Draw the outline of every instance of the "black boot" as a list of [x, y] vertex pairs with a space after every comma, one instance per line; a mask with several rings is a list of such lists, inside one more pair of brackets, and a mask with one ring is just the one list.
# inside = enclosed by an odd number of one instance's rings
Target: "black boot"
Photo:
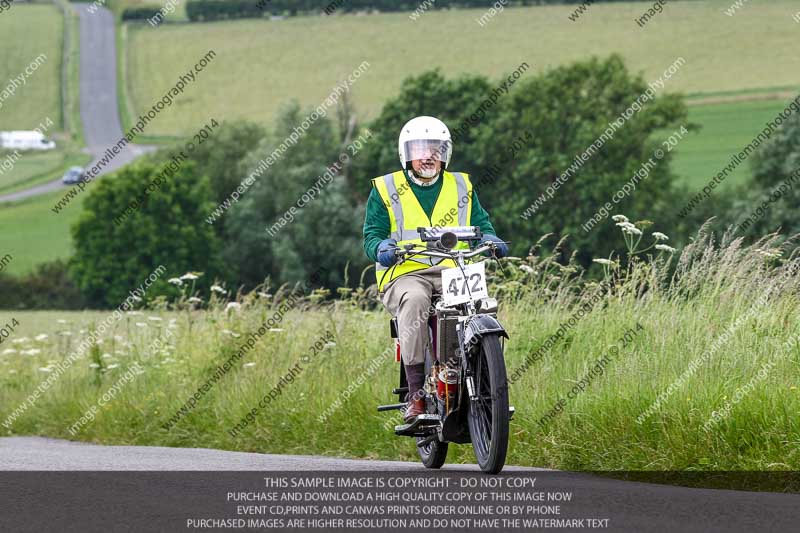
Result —
[[424, 363], [419, 364], [405, 365], [406, 378], [408, 386], [408, 392], [406, 396], [407, 405], [404, 415], [404, 420], [408, 423], [412, 421], [419, 415], [424, 413], [425, 407], [424, 396], [420, 389], [423, 389], [425, 377]]

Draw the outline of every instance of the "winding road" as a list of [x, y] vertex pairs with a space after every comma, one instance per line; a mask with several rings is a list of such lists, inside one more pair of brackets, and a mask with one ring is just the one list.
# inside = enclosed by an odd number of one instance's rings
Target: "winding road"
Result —
[[[447, 465], [438, 471], [424, 469], [421, 464], [410, 462], [359, 460], [324, 457], [259, 454], [206, 449], [129, 446], [103, 446], [37, 437], [0, 437], [0, 531], [7, 524], [30, 526], [31, 531], [78, 530], [77, 520], [84, 520], [82, 531], [174, 531], [176, 522], [186, 531], [186, 516], [208, 516], [232, 511], [224, 496], [231, 490], [244, 490], [257, 482], [262, 486], [267, 473], [273, 476], [292, 471], [321, 472], [358, 472], [362, 475], [387, 472], [419, 477], [470, 476], [478, 473], [476, 465]], [[668, 485], [614, 480], [596, 475], [508, 466], [499, 477], [535, 476], [539, 485], [551, 490], [569, 490], [576, 501], [564, 507], [582, 516], [611, 517], [607, 531], [723, 532], [742, 531], [777, 532], [796, 531], [800, 522], [800, 495], [790, 494], [685, 488]], [[72, 523], [73, 529], [59, 529], [56, 524]]]
[[[117, 107], [117, 84], [115, 27], [112, 13], [107, 8], [99, 8], [93, 13], [89, 12], [90, 3], [74, 3], [70, 6], [79, 13], [80, 21], [80, 112], [87, 152], [94, 158], [87, 168], [91, 168], [107, 149], [116, 144], [123, 137], [123, 133]], [[156, 149], [152, 146], [129, 144], [107, 165], [99, 175], [106, 174], [124, 166], [143, 154]], [[59, 179], [20, 191], [0, 196], [0, 203], [11, 202], [47, 193], [66, 187]]]

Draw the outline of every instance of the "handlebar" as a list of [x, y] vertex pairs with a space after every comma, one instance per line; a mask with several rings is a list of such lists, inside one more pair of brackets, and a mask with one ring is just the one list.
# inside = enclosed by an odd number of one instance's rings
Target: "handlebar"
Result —
[[408, 255], [418, 255], [448, 259], [452, 259], [456, 257], [460, 254], [466, 259], [476, 256], [486, 251], [493, 250], [496, 248], [495, 243], [489, 242], [467, 252], [463, 252], [459, 250], [448, 251], [425, 248], [399, 249], [394, 253], [399, 257], [402, 258]]

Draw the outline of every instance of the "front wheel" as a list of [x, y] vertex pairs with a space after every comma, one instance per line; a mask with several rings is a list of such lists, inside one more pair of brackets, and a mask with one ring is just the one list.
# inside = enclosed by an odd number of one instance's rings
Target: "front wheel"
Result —
[[504, 465], [507, 452], [509, 436], [509, 412], [508, 389], [505, 363], [499, 334], [488, 334], [481, 339], [481, 343], [473, 355], [472, 364], [477, 397], [469, 403], [468, 425], [474, 452], [481, 470], [487, 473], [496, 474], [500, 472]]

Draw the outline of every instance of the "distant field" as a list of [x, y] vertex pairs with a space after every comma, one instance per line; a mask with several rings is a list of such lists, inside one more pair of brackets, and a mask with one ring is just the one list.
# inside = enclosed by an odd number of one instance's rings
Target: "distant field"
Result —
[[25, 84], [17, 88], [15, 93], [3, 101], [0, 110], [0, 130], [32, 129], [48, 117], [59, 126], [62, 122], [61, 107], [61, 77], [63, 26], [63, 19], [59, 10], [53, 5], [32, 5], [14, 4], [11, 10], [0, 15], [0, 33], [3, 49], [0, 59], [0, 92], [6, 88], [12, 79], [22, 75], [27, 67], [42, 53], [45, 57], [36, 70], [26, 80]]
[[336, 84], [366, 59], [371, 66], [354, 87], [356, 108], [363, 116], [374, 117], [388, 97], [397, 94], [403, 77], [439, 66], [449, 77], [463, 73], [481, 73], [495, 79], [525, 61], [531, 65], [530, 73], [595, 55], [622, 54], [633, 71], [642, 71], [646, 80], [654, 80], [680, 55], [687, 63], [666, 85], [666, 90], [696, 93], [743, 90], [800, 85], [800, 59], [795, 50], [800, 28], [791, 18], [797, 3], [780, 0], [749, 4], [737, 16], [727, 17], [721, 10], [731, 2], [671, 2], [664, 12], [642, 29], [633, 21], [653, 3], [593, 4], [577, 23], [567, 19], [573, 5], [509, 8], [482, 27], [474, 21], [484, 10], [430, 11], [413, 23], [406, 12], [363, 16], [299, 17], [279, 21], [248, 20], [195, 24], [170, 24], [155, 28], [140, 24], [130, 26], [127, 55], [129, 98], [135, 114], [145, 111], [198, 59], [212, 48], [218, 55], [181, 98], [149, 127], [149, 135], [177, 135], [191, 131], [211, 115], [226, 118], [242, 117], [269, 124], [282, 104], [293, 98], [308, 106], [319, 104]]
[[[691, 134], [678, 145], [672, 169], [680, 178], [682, 182], [701, 187], [727, 165], [734, 154], [738, 154], [764, 127], [766, 122], [771, 119], [786, 106], [783, 101], [747, 101], [741, 102], [695, 106], [690, 107], [689, 120], [702, 126], [700, 131]], [[749, 162], [738, 167], [726, 180], [726, 184], [738, 184], [746, 182], [750, 175], [750, 166]]]
[[67, 259], [72, 253], [72, 245], [69, 233], [69, 227], [79, 217], [85, 194], [79, 195], [72, 201], [67, 209], [57, 215], [49, 210], [63, 194], [64, 189], [57, 192], [36, 197], [17, 203], [0, 205], [0, 252], [10, 254], [15, 258], [4, 271], [16, 274], [29, 272], [39, 263], [62, 258]]

